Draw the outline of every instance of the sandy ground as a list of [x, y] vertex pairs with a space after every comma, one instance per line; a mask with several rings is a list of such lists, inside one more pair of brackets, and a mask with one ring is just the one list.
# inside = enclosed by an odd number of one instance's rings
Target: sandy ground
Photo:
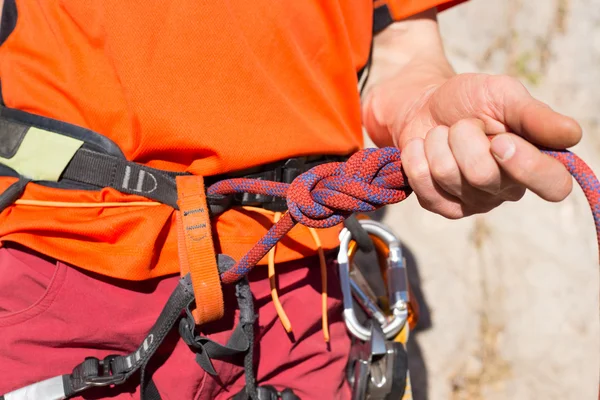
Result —
[[[598, 258], [591, 215], [581, 190], [576, 188], [567, 200], [559, 204], [549, 204], [530, 194], [519, 203], [506, 205], [486, 215], [458, 221], [449, 221], [421, 210], [414, 197], [399, 205], [388, 208], [384, 220], [393, 226], [412, 254], [411, 263], [419, 270], [412, 277], [419, 280], [429, 314], [411, 349], [416, 400], [543, 399], [595, 399], [599, 371]], [[584, 127], [585, 139], [575, 150], [600, 174], [600, 0], [473, 0], [439, 16], [449, 56], [458, 72], [506, 73], [520, 77], [533, 94], [559, 111], [575, 117]]]

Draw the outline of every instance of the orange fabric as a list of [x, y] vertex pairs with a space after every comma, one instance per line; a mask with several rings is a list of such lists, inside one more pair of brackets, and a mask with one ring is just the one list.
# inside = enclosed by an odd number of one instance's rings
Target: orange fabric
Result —
[[[54, 208], [19, 204], [8, 208], [0, 216], [0, 236], [3, 241], [17, 242], [56, 259], [111, 277], [134, 280], [143, 280], [166, 275], [179, 273], [176, 221], [173, 209], [164, 205], [150, 207], [68, 208], [60, 207]], [[215, 239], [216, 252], [227, 254], [238, 260], [255, 244], [258, 238], [266, 233], [273, 223], [271, 218], [239, 209], [233, 209], [212, 221], [213, 231], [220, 233]], [[113, 189], [98, 191], [58, 190], [29, 183], [22, 198], [26, 200], [49, 198], [59, 202], [69, 202], [76, 198], [83, 202], [94, 203], [123, 201], [121, 194]], [[279, 243], [275, 262], [281, 263], [301, 258], [309, 254], [315, 254], [316, 250], [309, 232], [301, 227], [296, 227]], [[324, 250], [334, 249], [338, 244], [337, 234], [340, 228], [319, 231]], [[0, 183], [0, 192], [4, 191], [16, 178], [1, 178]], [[128, 201], [148, 201], [141, 197], [129, 196]], [[266, 266], [266, 258], [261, 264]]]
[[454, 6], [466, 1], [468, 0], [375, 0], [375, 8], [385, 4], [388, 6], [391, 15], [394, 20], [401, 20], [429, 9], [436, 8], [440, 12]]
[[[295, 156], [315, 154], [349, 154], [362, 146], [361, 115], [356, 73], [367, 61], [370, 48], [373, 4], [371, 0], [240, 1], [156, 0], [46, 0], [42, 1], [16, 0], [18, 15], [16, 28], [0, 48], [0, 75], [3, 97], [7, 106], [89, 128], [115, 141], [128, 159], [158, 168], [204, 176], [224, 173]], [[170, 207], [55, 208], [21, 204], [10, 207], [0, 214], [0, 241], [14, 241], [61, 260], [101, 274], [124, 279], [140, 280], [178, 272], [176, 218]], [[217, 250], [238, 259], [268, 230], [272, 222], [242, 210], [231, 210], [212, 221]], [[146, 201], [142, 198], [107, 189], [96, 192], [52, 189], [29, 183], [22, 198], [28, 200], [88, 203]], [[317, 253], [308, 230], [295, 228], [279, 245], [275, 262], [279, 263]], [[338, 227], [319, 233], [325, 250], [336, 248]], [[0, 178], [0, 191], [7, 187], [13, 179]], [[417, 4], [416, 0], [403, 0], [408, 6]]]
[[220, 319], [224, 313], [223, 296], [213, 241], [213, 237], [203, 178], [199, 176], [178, 176], [176, 180], [177, 184], [179, 210], [177, 214], [178, 246], [181, 275], [190, 274], [195, 297], [202, 300], [196, 302], [196, 307], [192, 312], [195, 322], [200, 325]]

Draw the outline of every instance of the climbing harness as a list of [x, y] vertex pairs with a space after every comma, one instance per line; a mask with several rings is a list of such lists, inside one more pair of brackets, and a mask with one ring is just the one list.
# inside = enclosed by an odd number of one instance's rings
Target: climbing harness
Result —
[[[117, 145], [97, 133], [61, 122], [2, 107], [0, 111], [0, 175], [15, 177], [14, 182], [0, 196], [0, 210], [17, 203], [29, 183], [61, 189], [98, 190], [109, 188], [125, 193], [137, 195], [170, 206], [179, 214], [180, 254], [182, 265], [188, 262], [190, 279], [184, 272], [183, 289], [174, 294], [155, 325], [164, 333], [178, 320], [185, 309], [189, 308], [195, 324], [199, 322], [193, 311], [204, 307], [204, 302], [212, 301], [211, 311], [200, 319], [207, 321], [218, 317], [222, 303], [203, 298], [199, 294], [218, 293], [202, 285], [204, 279], [217, 285], [239, 283], [254, 267], [297, 223], [314, 228], [326, 228], [339, 224], [352, 214], [373, 211], [377, 208], [404, 200], [411, 192], [401, 164], [400, 151], [395, 148], [367, 149], [355, 153], [346, 162], [329, 162], [324, 158], [313, 164], [303, 160], [300, 167], [290, 167], [286, 179], [276, 182], [247, 177], [230, 179], [197, 177], [159, 170], [126, 160]], [[235, 195], [268, 198], [270, 203], [281, 205], [271, 199], [286, 199], [288, 210], [244, 257], [228, 268], [220, 268], [214, 249], [198, 248], [193, 244], [206, 239], [208, 219], [236, 204]], [[70, 374], [6, 394], [3, 400], [28, 399], [62, 399], [97, 385], [117, 385], [124, 382], [137, 370], [143, 370], [159, 343], [160, 335], [151, 332], [151, 340], [147, 337], [136, 352], [128, 356], [112, 356], [103, 360], [87, 359]], [[543, 152], [561, 161], [581, 186], [592, 209], [597, 233], [600, 239], [600, 184], [588, 166], [569, 151], [543, 150]], [[391, 302], [394, 318], [384, 326], [384, 338], [397, 333], [398, 325], [407, 327], [406, 291], [401, 289], [404, 272], [399, 268], [388, 277], [393, 282]], [[354, 328], [362, 338], [373, 338], [373, 333], [358, 323]], [[200, 261], [213, 270], [210, 277], [194, 266]], [[190, 333], [187, 340], [202, 346], [206, 343]], [[40, 160], [38, 155], [47, 153], [49, 144], [56, 152]], [[281, 177], [287, 169], [280, 164], [275, 175]], [[256, 388], [250, 388], [247, 395], [257, 399]], [[142, 383], [144, 387], [157, 393], [154, 385]], [[395, 261], [399, 254], [390, 250], [390, 258]], [[240, 352], [246, 346], [232, 346]]]

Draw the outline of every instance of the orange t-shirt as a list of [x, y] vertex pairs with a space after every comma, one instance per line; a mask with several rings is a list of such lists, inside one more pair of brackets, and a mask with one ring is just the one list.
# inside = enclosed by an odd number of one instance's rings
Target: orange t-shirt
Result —
[[[367, 61], [370, 46], [373, 9], [373, 0], [233, 1], [93, 0], [4, 0], [15, 3], [18, 17], [15, 28], [0, 48], [0, 74], [3, 98], [7, 106], [89, 128], [115, 141], [129, 160], [172, 171], [184, 171], [206, 176], [225, 173], [295, 156], [318, 154], [346, 155], [362, 147], [360, 107], [356, 73]], [[130, 279], [144, 279], [178, 271], [172, 209], [167, 206], [147, 207], [67, 209], [15, 205], [0, 214], [0, 239], [19, 242], [58, 259], [111, 276]], [[267, 230], [271, 222], [248, 211], [232, 210], [213, 221], [221, 251], [238, 258]], [[29, 184], [22, 198], [88, 202], [143, 200], [108, 189], [96, 192], [60, 190]], [[279, 261], [305, 256], [315, 250], [307, 231], [298, 226], [278, 250]], [[406, 16], [450, 1], [439, 0], [393, 0], [388, 2], [395, 15]], [[336, 236], [324, 235], [325, 248], [336, 247]], [[7, 187], [13, 179], [1, 178], [0, 189]]]

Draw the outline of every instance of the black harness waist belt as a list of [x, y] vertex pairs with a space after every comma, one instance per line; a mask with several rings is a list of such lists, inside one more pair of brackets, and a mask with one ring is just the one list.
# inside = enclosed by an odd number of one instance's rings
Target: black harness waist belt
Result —
[[[30, 114], [0, 106], [0, 176], [19, 176], [20, 180], [0, 195], [0, 211], [18, 199], [28, 182], [32, 181], [47, 186], [67, 189], [100, 190], [104, 188], [112, 188], [126, 194], [138, 195], [178, 209], [177, 198], [176, 176], [184, 174], [149, 167], [126, 159], [116, 144], [96, 132], [63, 122]], [[299, 175], [319, 164], [336, 161], [344, 161], [348, 157], [334, 156], [307, 156], [288, 159], [225, 175], [205, 177], [207, 187], [216, 182], [234, 177], [260, 179], [277, 182], [290, 183]], [[207, 198], [213, 217], [233, 206], [256, 206], [275, 211], [284, 211], [288, 208], [285, 199], [258, 194], [244, 194], [226, 196], [212, 195]]]

